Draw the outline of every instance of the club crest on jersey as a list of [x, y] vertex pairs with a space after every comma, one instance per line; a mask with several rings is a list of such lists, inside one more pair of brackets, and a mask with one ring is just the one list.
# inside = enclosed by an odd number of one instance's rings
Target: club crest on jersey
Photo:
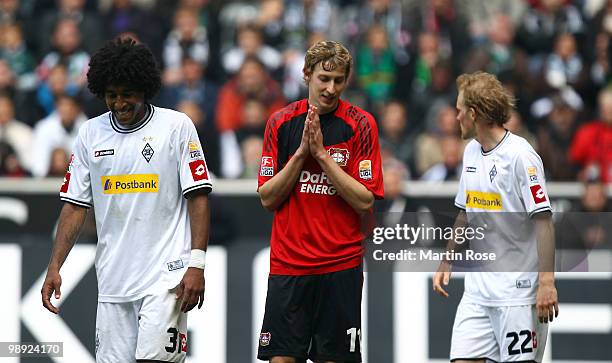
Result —
[[347, 165], [348, 160], [350, 156], [350, 152], [346, 149], [342, 148], [330, 148], [329, 150], [328, 148], [328, 153], [334, 160], [338, 165], [343, 167]]
[[269, 332], [265, 332], [260, 334], [260, 338], [259, 340], [260, 346], [264, 347], [269, 345], [271, 341], [271, 333]]
[[532, 196], [533, 199], [536, 204], [542, 203], [547, 201], [546, 195], [541, 185], [538, 184], [530, 186], [530, 189]]
[[260, 176], [269, 177], [273, 176], [274, 174], [274, 162], [272, 157], [268, 156], [263, 156], [261, 160], [260, 172]]
[[114, 155], [114, 149], [107, 149], [103, 150], [98, 150], [94, 151], [94, 157], [99, 157], [110, 156]]
[[491, 183], [492, 182], [497, 174], [496, 166], [494, 164], [493, 167], [490, 171], [489, 173], [490, 179]]
[[141, 153], [147, 162], [150, 162], [151, 158], [153, 157], [154, 151], [152, 147], [151, 147], [149, 143], [146, 143], [146, 144]]
[[204, 160], [200, 159], [201, 160], [196, 160], [189, 163], [189, 165], [191, 172], [194, 181], [198, 181], [208, 179], [208, 176], [206, 166]]
[[361, 179], [367, 180], [372, 179], [372, 165], [371, 160], [361, 160], [359, 164], [359, 175]]

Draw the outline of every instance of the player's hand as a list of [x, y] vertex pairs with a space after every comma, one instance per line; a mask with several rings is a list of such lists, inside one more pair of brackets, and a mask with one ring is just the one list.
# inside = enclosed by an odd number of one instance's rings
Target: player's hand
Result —
[[59, 309], [52, 304], [50, 300], [52, 295], [55, 294], [55, 298], [58, 299], [61, 297], [61, 293], [60, 289], [62, 282], [61, 276], [58, 271], [49, 270], [45, 278], [42, 289], [41, 288], [42, 303], [45, 308], [51, 312], [55, 314], [59, 314]]
[[327, 155], [326, 151], [323, 144], [323, 138], [318, 110], [316, 106], [311, 106], [312, 113], [311, 126], [309, 130], [309, 140], [310, 152], [315, 160], [319, 160]]
[[311, 126], [312, 120], [312, 108], [315, 106], [310, 106], [307, 115], [304, 125], [304, 127], [300, 144], [297, 150], [294, 155], [298, 157], [305, 157], [310, 154], [309, 137], [309, 131]]
[[176, 295], [176, 299], [181, 300], [181, 312], [185, 313], [193, 309], [197, 305], [199, 310], [201, 308], [204, 301], [205, 280], [203, 270], [195, 267], [189, 267], [178, 287]]
[[554, 282], [540, 282], [537, 293], [536, 300], [536, 305], [538, 316], [540, 323], [547, 323], [552, 322], [554, 318], [558, 317], [559, 312], [557, 292]]
[[438, 269], [434, 275], [433, 280], [433, 290], [440, 295], [444, 297], [448, 297], [449, 295], [444, 289], [441, 285], [448, 286], [451, 274], [451, 264], [447, 261], [442, 261], [439, 266]]

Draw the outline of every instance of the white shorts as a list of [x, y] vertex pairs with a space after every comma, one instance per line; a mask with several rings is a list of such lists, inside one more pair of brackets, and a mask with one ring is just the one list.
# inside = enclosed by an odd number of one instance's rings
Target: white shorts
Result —
[[452, 333], [450, 361], [462, 359], [485, 359], [496, 362], [534, 361], [541, 362], [546, 342], [548, 325], [539, 322], [535, 305], [509, 306], [495, 307], [469, 303], [462, 300], [458, 307]]
[[135, 301], [123, 303], [98, 302], [96, 322], [96, 363], [135, 362], [139, 360], [150, 360], [181, 363], [185, 361], [187, 348], [187, 314], [180, 312], [180, 300], [176, 300], [173, 290], [161, 295], [149, 295]]

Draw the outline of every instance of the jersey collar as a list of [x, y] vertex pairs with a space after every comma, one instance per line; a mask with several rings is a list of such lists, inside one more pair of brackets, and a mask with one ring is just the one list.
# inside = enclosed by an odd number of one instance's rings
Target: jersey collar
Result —
[[155, 107], [149, 104], [146, 104], [147, 109], [145, 117], [137, 123], [129, 127], [126, 127], [120, 124], [115, 118], [111, 111], [109, 114], [109, 120], [112, 127], [116, 132], [126, 134], [135, 132], [143, 128], [151, 119], [155, 111]]
[[481, 153], [483, 156], [487, 156], [490, 155], [496, 150], [509, 138], [510, 133], [507, 129], [503, 137], [494, 148], [486, 152], [484, 150], [481, 144]]

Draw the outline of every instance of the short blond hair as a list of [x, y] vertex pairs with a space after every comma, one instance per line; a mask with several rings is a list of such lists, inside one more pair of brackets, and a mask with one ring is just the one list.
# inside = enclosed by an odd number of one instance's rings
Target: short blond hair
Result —
[[473, 73], [460, 75], [457, 79], [457, 87], [459, 92], [463, 92], [463, 102], [465, 107], [475, 109], [478, 116], [489, 122], [497, 124], [501, 126], [509, 120], [512, 110], [515, 106], [515, 101], [514, 97], [501, 83], [494, 75], [481, 71]]
[[332, 71], [339, 67], [343, 67], [345, 71], [345, 76], [348, 78], [352, 68], [353, 63], [353, 59], [349, 51], [339, 42], [326, 40], [318, 42], [311, 46], [306, 53], [303, 71], [304, 75], [312, 73], [317, 64], [321, 63], [322, 68], [327, 71]]

